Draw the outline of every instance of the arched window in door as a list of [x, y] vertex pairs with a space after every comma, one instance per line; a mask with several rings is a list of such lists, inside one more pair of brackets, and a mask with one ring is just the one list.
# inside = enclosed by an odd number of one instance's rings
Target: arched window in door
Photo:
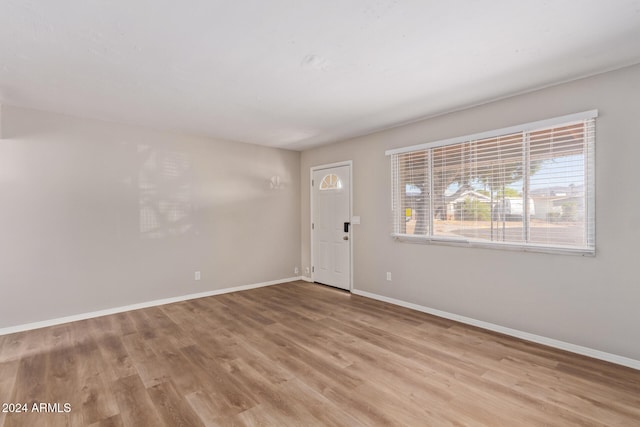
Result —
[[319, 189], [322, 191], [327, 190], [336, 190], [342, 188], [342, 182], [338, 176], [334, 174], [325, 175], [321, 182]]

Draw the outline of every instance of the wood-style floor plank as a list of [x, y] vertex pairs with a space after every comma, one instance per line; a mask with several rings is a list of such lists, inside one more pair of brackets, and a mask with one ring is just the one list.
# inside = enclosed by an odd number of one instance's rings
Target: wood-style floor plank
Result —
[[165, 424], [160, 421], [159, 413], [159, 409], [155, 407], [140, 377], [136, 375], [121, 378], [112, 383], [111, 389], [115, 396], [123, 422], [126, 426], [164, 426]]
[[185, 399], [175, 388], [171, 382], [165, 382], [149, 388], [149, 393], [159, 415], [168, 426], [189, 426], [196, 427], [205, 426], [202, 421], [191, 408]]
[[0, 337], [0, 403], [34, 403], [69, 404], [72, 412], [0, 413], [0, 426], [83, 426], [106, 427], [135, 426], [369, 426], [373, 425], [450, 426], [640, 426], [640, 371], [565, 352], [323, 286], [301, 282], [284, 284], [138, 310]]

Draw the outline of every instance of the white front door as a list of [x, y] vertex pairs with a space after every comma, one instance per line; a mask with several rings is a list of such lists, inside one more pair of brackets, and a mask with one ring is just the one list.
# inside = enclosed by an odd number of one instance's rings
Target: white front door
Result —
[[313, 208], [312, 214], [313, 264], [313, 281], [320, 283], [348, 290], [350, 289], [350, 259], [351, 231], [350, 220], [351, 216], [350, 207], [350, 165], [345, 165], [323, 169], [313, 170], [312, 186]]

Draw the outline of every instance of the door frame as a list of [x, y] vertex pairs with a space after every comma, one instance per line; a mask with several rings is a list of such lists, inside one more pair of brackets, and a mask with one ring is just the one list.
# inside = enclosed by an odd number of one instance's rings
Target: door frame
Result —
[[[352, 293], [353, 287], [353, 225], [352, 221], [353, 213], [353, 191], [354, 187], [353, 182], [353, 160], [346, 160], [332, 163], [314, 166], [310, 167], [310, 178], [309, 182], [310, 200], [310, 225], [314, 223], [314, 189], [312, 184], [313, 180], [313, 175], [315, 171], [336, 167], [345, 166], [349, 166], [349, 180], [350, 184], [349, 205], [349, 221], [351, 222], [349, 236], [349, 267], [350, 271], [349, 278], [349, 287], [348, 291]], [[310, 226], [310, 247], [311, 281], [315, 283], [315, 277], [314, 266], [315, 262], [314, 255], [314, 233], [312, 227]]]

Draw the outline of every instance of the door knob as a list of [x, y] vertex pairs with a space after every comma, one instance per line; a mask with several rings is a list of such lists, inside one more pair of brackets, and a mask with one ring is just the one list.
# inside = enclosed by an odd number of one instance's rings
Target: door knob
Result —
[[347, 236], [343, 236], [343, 240], [349, 240], [349, 237]]

